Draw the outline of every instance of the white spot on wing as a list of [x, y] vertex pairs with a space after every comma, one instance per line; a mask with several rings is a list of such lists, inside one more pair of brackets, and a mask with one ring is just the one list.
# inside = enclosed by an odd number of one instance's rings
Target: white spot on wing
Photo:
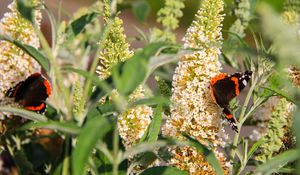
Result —
[[244, 85], [245, 87], [247, 85], [247, 81], [244, 79], [242, 82]]

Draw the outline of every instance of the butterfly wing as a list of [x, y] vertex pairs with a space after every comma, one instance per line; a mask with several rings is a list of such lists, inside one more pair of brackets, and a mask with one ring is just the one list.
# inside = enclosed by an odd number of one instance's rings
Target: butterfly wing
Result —
[[39, 73], [35, 73], [35, 74], [30, 75], [26, 80], [21, 82], [14, 87], [12, 88], [6, 93], [8, 97], [14, 97], [16, 102], [18, 102], [24, 106], [24, 108], [30, 110], [42, 113], [43, 112], [45, 111], [46, 107], [45, 101], [50, 94], [51, 92], [51, 86], [48, 80], [45, 78]]
[[30, 83], [24, 94], [22, 101], [22, 103], [25, 108], [26, 109], [39, 112], [41, 113], [45, 111], [46, 107], [45, 101], [47, 99], [51, 92], [51, 88], [49, 91], [50, 85], [50, 84], [48, 80], [46, 79], [41, 75], [36, 75], [34, 74], [27, 79]]
[[229, 102], [241, 92], [246, 86], [251, 78], [252, 72], [253, 71], [246, 71], [243, 73], [236, 73], [229, 76], [226, 74], [222, 73], [212, 79], [210, 83], [210, 89], [212, 97], [219, 106], [223, 108], [223, 112], [225, 116], [225, 117], [230, 123], [230, 125], [234, 131], [238, 132], [235, 120], [233, 116], [233, 115], [229, 109]]
[[230, 101], [231, 100], [236, 96], [235, 87], [235, 82], [234, 82], [229, 79], [231, 78], [227, 76], [222, 79], [220, 79], [213, 84], [211, 84], [211, 87], [212, 95], [218, 105], [223, 108], [228, 106]]
[[252, 75], [252, 71], [246, 71], [242, 73], [238, 72], [231, 75], [230, 77], [236, 81], [237, 81], [238, 85], [236, 88], [236, 91], [238, 91], [238, 94], [237, 95], [245, 88], [250, 80]]

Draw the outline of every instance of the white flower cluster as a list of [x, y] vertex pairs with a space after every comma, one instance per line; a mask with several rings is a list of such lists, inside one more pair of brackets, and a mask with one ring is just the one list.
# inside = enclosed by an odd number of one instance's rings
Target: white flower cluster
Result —
[[[209, 84], [211, 79], [220, 73], [222, 68], [218, 58], [220, 54], [222, 35], [221, 33], [223, 17], [222, 13], [224, 4], [222, 0], [206, 0], [202, 2], [202, 6], [196, 15], [196, 19], [188, 30], [184, 39], [184, 46], [188, 48], [200, 49], [192, 54], [184, 56], [179, 62], [174, 74], [172, 83], [173, 89], [173, 93], [171, 99], [172, 103], [171, 108], [171, 115], [162, 129], [163, 135], [180, 138], [182, 133], [188, 134], [196, 139], [203, 144], [210, 147], [214, 151], [224, 170], [225, 174], [229, 174], [229, 169], [230, 163], [226, 161], [225, 155], [217, 150], [225, 146], [224, 138], [228, 138], [221, 124], [221, 110], [212, 99], [209, 88]], [[171, 147], [170, 150], [173, 154], [170, 164], [186, 171], [193, 175], [208, 174], [215, 174], [214, 170], [205, 159], [204, 155], [189, 147]]]
[[[153, 111], [151, 107], [144, 105], [139, 105], [129, 109], [122, 114], [118, 117], [118, 124], [119, 134], [126, 148], [128, 148], [136, 143], [144, 134], [147, 129], [147, 128], [151, 121], [151, 116], [153, 115]], [[130, 101], [134, 101], [139, 99], [145, 97], [145, 91], [142, 86], [139, 86], [133, 93], [133, 94], [129, 96]]]
[[[16, 85], [18, 82], [24, 80], [28, 76], [33, 73], [41, 70], [40, 66], [37, 62], [18, 47], [6, 41], [1, 40], [0, 43], [0, 99], [3, 99], [7, 90], [12, 87]], [[0, 22], [0, 30], [2, 35], [6, 35], [21, 42], [32, 46], [36, 48], [40, 46], [38, 38], [34, 31], [34, 29], [30, 22], [23, 18], [21, 16], [17, 9], [15, 0], [8, 7], [11, 11], [4, 14], [4, 16]], [[35, 11], [35, 19], [38, 25], [41, 19], [41, 14], [39, 11]], [[33, 3], [37, 3], [35, 0]]]

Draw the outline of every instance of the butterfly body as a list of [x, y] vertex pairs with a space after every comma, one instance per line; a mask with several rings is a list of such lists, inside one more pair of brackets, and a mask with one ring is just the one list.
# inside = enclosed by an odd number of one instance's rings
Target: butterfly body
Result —
[[50, 96], [51, 92], [51, 86], [50, 82], [41, 74], [39, 73], [35, 73], [33, 74], [32, 74], [24, 81], [19, 82], [17, 85], [7, 91], [6, 94], [7, 97], [14, 98], [15, 102], [17, 102], [21, 104], [25, 109], [38, 112], [39, 113], [44, 113], [46, 109], [46, 105], [45, 100]]
[[243, 72], [238, 72], [231, 75], [228, 75], [224, 73], [221, 73], [215, 77], [211, 79], [210, 84], [210, 92], [213, 99], [223, 110], [225, 117], [230, 123], [233, 130], [237, 132], [237, 128], [236, 123], [232, 114], [229, 109], [229, 102], [235, 97], [239, 95], [241, 91], [245, 88], [250, 80], [252, 75], [252, 71], [247, 71]]

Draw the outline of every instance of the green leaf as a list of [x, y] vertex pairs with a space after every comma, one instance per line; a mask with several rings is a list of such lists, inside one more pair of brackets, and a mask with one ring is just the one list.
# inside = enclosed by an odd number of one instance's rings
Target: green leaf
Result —
[[260, 139], [253, 144], [249, 151], [247, 155], [248, 160], [252, 158], [252, 157], [255, 152], [260, 146], [261, 145], [264, 143], [264, 139], [262, 138]]
[[275, 93], [276, 94], [279, 96], [280, 96], [287, 99], [289, 101], [295, 104], [295, 102], [292, 97], [291, 97], [285, 92], [277, 88], [269, 87], [261, 87]]
[[80, 129], [77, 125], [71, 123], [67, 123], [60, 121], [61, 122], [55, 121], [49, 121], [47, 122], [31, 122], [24, 125], [19, 129], [21, 130], [25, 130], [33, 128], [45, 128], [49, 129], [56, 130], [71, 134], [75, 134], [74, 135], [79, 133]]
[[140, 174], [141, 175], [189, 175], [189, 173], [185, 171], [183, 171], [177, 168], [173, 167], [164, 166], [160, 166], [158, 167], [154, 167], [147, 169]]
[[156, 159], [157, 161], [157, 157], [155, 153], [151, 152], [145, 152], [140, 155], [138, 155], [138, 157], [136, 161], [134, 163], [135, 165], [139, 165], [141, 167], [147, 167], [152, 164]]
[[196, 148], [197, 150], [205, 155], [205, 158], [210, 164], [214, 169], [216, 171], [217, 175], [223, 175], [224, 173], [222, 167], [221, 167], [219, 162], [217, 158], [215, 157], [214, 153], [199, 142], [193, 138], [187, 135], [184, 135], [184, 137], [188, 139], [188, 141], [189, 145]]
[[138, 0], [140, 1], [135, 1], [133, 4], [132, 11], [133, 9], [133, 13], [137, 19], [141, 22], [144, 22], [148, 16], [150, 12], [150, 6], [148, 2], [144, 0]]
[[111, 126], [106, 119], [102, 116], [97, 116], [98, 117], [96, 117], [89, 119], [80, 132], [78, 137], [77, 144], [72, 153], [72, 173], [75, 175], [82, 175], [88, 162], [88, 159], [99, 140], [101, 140], [105, 135], [111, 128]]
[[4, 40], [9, 42], [15, 45], [21, 49], [25, 52], [30, 56], [36, 60], [48, 73], [50, 70], [50, 65], [48, 60], [40, 51], [33, 47], [29, 45], [21, 43], [20, 41], [16, 40], [13, 39], [7, 36], [1, 36], [0, 34], [0, 40]]
[[285, 152], [274, 157], [270, 160], [263, 164], [258, 166], [256, 170], [256, 172], [264, 174], [271, 174], [276, 172], [282, 167], [287, 164], [287, 163], [292, 162], [296, 160], [300, 157], [300, 153], [299, 150], [289, 150]]
[[114, 84], [119, 92], [123, 94], [124, 95], [128, 95], [132, 93], [137, 87], [139, 85], [145, 80], [147, 73], [148, 72], [147, 67], [150, 57], [156, 54], [160, 51], [158, 50], [166, 44], [163, 43], [153, 43], [146, 46], [145, 46], [143, 50], [138, 50], [134, 55], [134, 56], [124, 63], [123, 64], [119, 64], [113, 67], [112, 70], [112, 76]]
[[[300, 121], [300, 117], [299, 117], [300, 115], [299, 100], [298, 101], [297, 106], [298, 106], [296, 111], [293, 115], [293, 120], [292, 125], [293, 133], [295, 134], [297, 142], [296, 143], [297, 149], [300, 150], [300, 141], [299, 143], [300, 137], [300, 126], [299, 128]], [[298, 162], [296, 164], [297, 169], [296, 170], [297, 174], [300, 174], [300, 162], [298, 159]], [[299, 99], [299, 95], [300, 94], [296, 94], [298, 95], [298, 99]]]
[[159, 104], [156, 108], [153, 119], [152, 120], [141, 140], [140, 142], [152, 142], [157, 140], [161, 125], [162, 121], [162, 106], [160, 105]]
[[25, 0], [17, 0], [17, 8], [20, 13], [22, 17], [26, 19], [32, 23], [33, 21], [33, 15], [34, 17], [33, 11], [34, 9], [32, 8], [34, 8], [30, 2], [31, 1]]
[[152, 142], [140, 143], [135, 145], [131, 147], [125, 151], [121, 160], [123, 161], [124, 160], [138, 154], [145, 152], [152, 151], [157, 148], [159, 147], [163, 147], [169, 145], [173, 145], [177, 143], [174, 143], [166, 141], [161, 141], [161, 140], [159, 141]]
[[170, 103], [170, 99], [166, 97], [160, 96], [156, 96], [154, 97], [147, 98], [143, 99], [140, 99], [130, 104], [129, 103], [129, 107], [133, 107], [139, 105], [159, 105], [168, 106]]
[[82, 16], [77, 19], [76, 19], [68, 26], [71, 26], [67, 28], [67, 31], [72, 33], [73, 36], [75, 36], [79, 34], [85, 27], [87, 24], [91, 23], [94, 18], [98, 16], [99, 15], [95, 12], [91, 12], [91, 13], [86, 14]]
[[146, 76], [147, 70], [147, 63], [145, 59], [143, 59], [142, 54], [135, 54], [132, 58], [127, 61], [121, 69], [122, 74], [121, 75], [115, 74], [117, 73], [115, 69], [118, 67], [114, 67], [113, 74], [113, 81], [117, 87], [118, 91], [125, 95], [128, 95], [132, 93], [137, 87], [139, 85], [143, 82]]
[[44, 122], [48, 120], [44, 115], [39, 114], [35, 112], [30, 111], [23, 109], [10, 107], [8, 106], [0, 106], [0, 111], [6, 112], [10, 112], [23, 118], [35, 121], [39, 121]]

